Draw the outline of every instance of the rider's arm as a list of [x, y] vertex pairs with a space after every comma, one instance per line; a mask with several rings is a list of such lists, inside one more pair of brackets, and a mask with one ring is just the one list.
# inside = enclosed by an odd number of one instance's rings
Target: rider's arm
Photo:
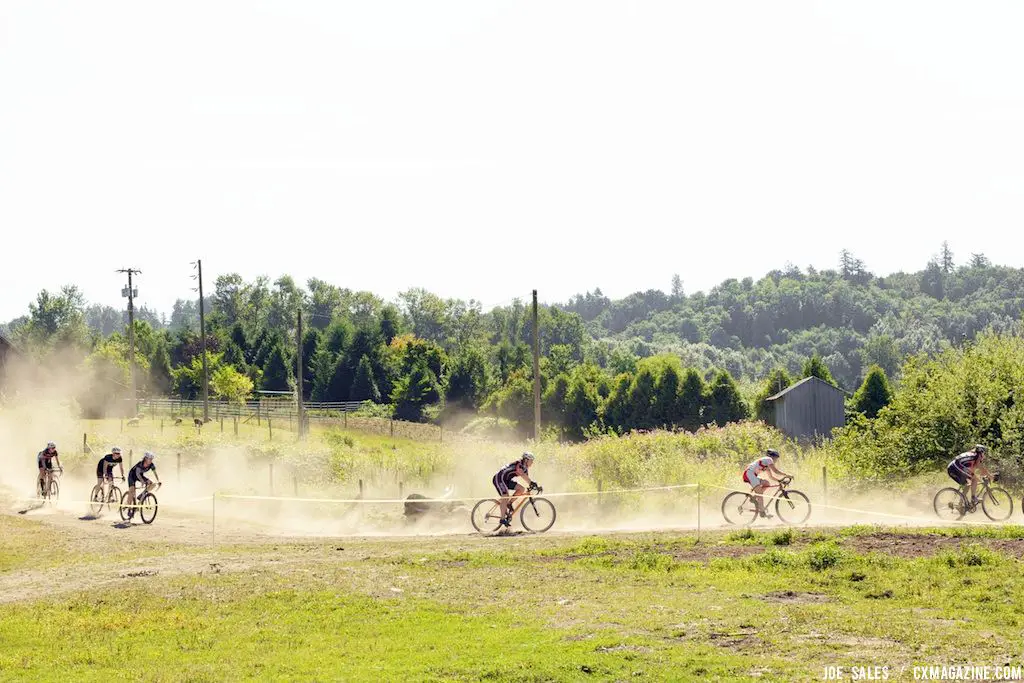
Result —
[[526, 480], [527, 484], [532, 484], [532, 481], [529, 477], [526, 471], [522, 469], [521, 465], [517, 464], [516, 467], [516, 476], [521, 477]]
[[787, 477], [791, 477], [787, 473], [783, 472], [776, 467], [772, 463], [768, 468], [773, 474], [778, 475], [776, 478]]
[[62, 470], [63, 469], [59, 459], [59, 455], [55, 454], [53, 457], [56, 462], [58, 469]]
[[122, 462], [118, 462], [118, 466], [120, 471], [120, 475], [123, 480], [125, 476]]
[[153, 466], [152, 471], [154, 477], [158, 483], [162, 483], [155, 467], [154, 468]]

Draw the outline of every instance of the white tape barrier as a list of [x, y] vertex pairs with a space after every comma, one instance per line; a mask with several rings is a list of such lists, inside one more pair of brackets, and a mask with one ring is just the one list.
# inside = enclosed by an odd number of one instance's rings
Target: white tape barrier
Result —
[[[430, 503], [463, 502], [474, 502], [484, 499], [490, 499], [486, 496], [467, 498], [421, 498], [373, 499], [361, 498], [339, 499], [285, 497], [275, 496], [258, 496], [223, 494], [217, 494], [218, 499], [252, 500], [256, 501], [269, 500], [314, 503], [345, 504], [394, 504], [411, 502], [417, 504]], [[697, 488], [698, 484], [684, 484], [665, 486], [578, 492], [542, 493], [537, 497], [599, 496], [629, 493], [648, 492]]]
[[[927, 517], [905, 515], [858, 509], [812, 502], [810, 507], [815, 507], [867, 515], [885, 517], [939, 525], [946, 522], [956, 524], [989, 526], [993, 524], [1004, 523], [1015, 524], [1007, 520], [1000, 522], [983, 522], [968, 520], [944, 520]], [[752, 492], [738, 489], [707, 484], [702, 484], [702, 487], [712, 488], [727, 491], [749, 494]], [[766, 503], [770, 502], [770, 498], [766, 491], [765, 498]]]
[[[53, 500], [34, 497], [19, 498], [9, 499], [13, 502], [20, 503], [37, 503], [38, 507], [62, 505], [87, 505], [98, 504], [100, 501], [70, 499], [60, 498]], [[163, 507], [174, 508], [199, 502], [210, 501], [212, 496], [208, 494], [207, 496], [168, 503], [158, 503]], [[108, 503], [112, 507], [121, 507], [120, 501]], [[106, 501], [101, 505], [109, 505]], [[139, 507], [127, 505], [123, 507]]]

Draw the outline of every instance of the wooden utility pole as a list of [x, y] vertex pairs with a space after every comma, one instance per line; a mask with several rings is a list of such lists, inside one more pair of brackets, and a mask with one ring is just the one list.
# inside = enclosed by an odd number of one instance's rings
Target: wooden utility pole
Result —
[[298, 428], [298, 433], [300, 438], [305, 437], [304, 389], [303, 366], [303, 342], [302, 313], [301, 308], [298, 310], [297, 323], [297, 343], [296, 366], [297, 388]]
[[201, 260], [197, 260], [199, 303], [201, 348], [203, 375], [202, 389], [203, 405], [203, 422], [209, 421], [209, 403], [208, 388], [209, 384], [206, 343], [204, 302]]
[[537, 290], [533, 290], [532, 294], [533, 298], [532, 316], [533, 320], [533, 379], [534, 407], [534, 441], [540, 442], [541, 424], [539, 353], [540, 346], [539, 341], [538, 307], [537, 294]]
[[132, 416], [133, 418], [138, 415], [138, 408], [134, 340], [134, 310], [133, 301], [138, 292], [133, 287], [132, 278], [133, 274], [141, 274], [141, 270], [130, 268], [123, 268], [116, 271], [122, 273], [127, 273], [128, 277], [128, 286], [122, 290], [122, 296], [128, 298], [128, 309], [129, 321], [128, 325], [129, 347], [129, 356], [131, 399], [133, 411]]

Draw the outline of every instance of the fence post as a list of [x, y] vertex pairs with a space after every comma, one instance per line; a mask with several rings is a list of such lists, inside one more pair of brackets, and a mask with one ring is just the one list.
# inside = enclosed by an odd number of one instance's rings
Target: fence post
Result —
[[124, 428], [124, 420], [123, 416], [120, 420], [120, 431], [123, 432]]
[[164, 421], [165, 420], [161, 419], [160, 424], [160, 432], [163, 433], [164, 427]]
[[234, 420], [234, 435], [238, 437], [239, 431], [239, 417], [235, 415]]
[[224, 418], [220, 416], [219, 420], [220, 424], [220, 430], [222, 434], [224, 431]]
[[700, 541], [701, 525], [701, 484], [699, 481], [697, 484], [697, 540]]
[[181, 455], [180, 451], [177, 455], [177, 481], [180, 485], [181, 478], [180, 474], [181, 468]]
[[824, 505], [828, 506], [828, 498], [827, 475], [827, 469], [824, 464], [822, 467], [823, 493], [823, 501]]
[[399, 482], [399, 496], [397, 496], [401, 499], [403, 497], [404, 483], [405, 482]]
[[599, 506], [602, 502], [603, 496], [603, 482], [599, 479], [597, 483], [598, 498]]
[[257, 400], [256, 405], [257, 426], [261, 426], [261, 415], [260, 404]]
[[272, 431], [272, 425], [270, 416], [268, 414], [267, 421], [268, 421], [269, 439], [270, 440], [272, 441], [273, 436]]
[[83, 454], [88, 454], [89, 450], [87, 442], [87, 433], [83, 433]]
[[298, 498], [298, 487], [297, 476], [293, 474], [293, 493], [294, 497]]
[[343, 428], [347, 429], [347, 411], [343, 411]]
[[394, 421], [392, 418], [390, 421], [390, 437], [394, 437]]
[[273, 466], [273, 462], [269, 462], [269, 485], [270, 495], [273, 496], [274, 494], [274, 487]]
[[359, 482], [359, 498], [362, 499], [364, 495], [364, 484], [362, 479], [360, 479]]

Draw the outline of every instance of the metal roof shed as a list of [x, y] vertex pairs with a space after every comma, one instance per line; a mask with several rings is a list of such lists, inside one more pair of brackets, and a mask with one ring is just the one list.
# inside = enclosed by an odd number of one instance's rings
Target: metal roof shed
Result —
[[833, 430], [845, 424], [845, 400], [846, 392], [816, 377], [808, 377], [767, 399], [773, 406], [773, 423], [781, 431], [789, 437], [801, 440], [816, 440], [820, 438], [830, 438]]

